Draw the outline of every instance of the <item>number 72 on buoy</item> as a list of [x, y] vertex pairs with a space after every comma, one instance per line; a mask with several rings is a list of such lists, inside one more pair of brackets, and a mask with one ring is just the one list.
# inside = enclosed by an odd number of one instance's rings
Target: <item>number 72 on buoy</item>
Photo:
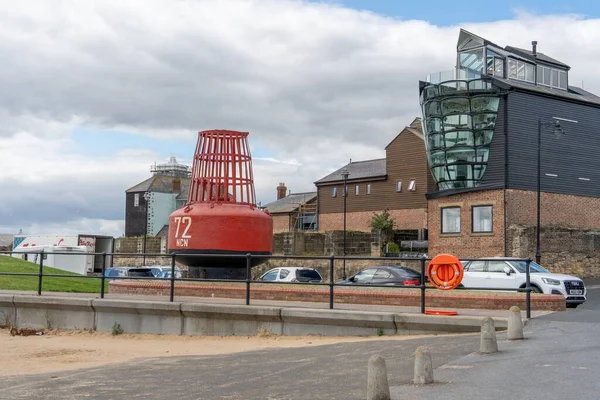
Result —
[[193, 238], [189, 232], [192, 225], [192, 221], [191, 217], [187, 216], [180, 217], [178, 216], [173, 218], [176, 225], [176, 230], [175, 234], [176, 244], [179, 247], [188, 247], [189, 239]]

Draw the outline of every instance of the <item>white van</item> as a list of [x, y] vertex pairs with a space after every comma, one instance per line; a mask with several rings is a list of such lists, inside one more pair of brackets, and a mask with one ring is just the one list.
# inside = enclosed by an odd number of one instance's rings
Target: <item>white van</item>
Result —
[[[88, 258], [94, 255], [86, 255], [87, 251], [86, 246], [65, 246], [40, 245], [28, 247], [18, 247], [13, 250], [13, 257], [19, 258], [39, 264], [41, 253], [43, 249], [43, 265], [46, 266], [83, 275], [93, 272], [93, 263], [89, 262]], [[66, 253], [64, 254], [55, 254], [57, 253]]]

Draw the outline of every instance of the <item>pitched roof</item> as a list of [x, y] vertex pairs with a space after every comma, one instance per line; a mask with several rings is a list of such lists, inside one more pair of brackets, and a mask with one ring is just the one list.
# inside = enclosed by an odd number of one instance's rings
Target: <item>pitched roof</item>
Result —
[[[142, 182], [126, 190], [126, 193], [143, 192], [149, 191], [151, 192], [170, 193], [174, 193], [172, 186], [172, 184], [174, 177], [168, 176], [155, 175]], [[181, 192], [187, 191], [191, 182], [190, 178], [183, 177], [179, 178], [181, 181]]]
[[387, 149], [403, 132], [407, 131], [412, 133], [418, 137], [422, 140], [424, 140], [424, 136], [422, 130], [421, 118], [417, 117], [412, 121], [410, 125], [402, 129], [402, 131], [384, 148]]
[[597, 96], [580, 88], [569, 85], [568, 90], [553, 88], [541, 85], [536, 85], [512, 79], [508, 79], [493, 77], [494, 80], [501, 83], [501, 87], [509, 88], [510, 87], [521, 90], [544, 94], [551, 96], [589, 103], [596, 105], [600, 105], [600, 97]]
[[156, 235], [156, 237], [167, 237], [168, 235], [168, 231], [169, 225], [164, 225], [159, 231]]
[[384, 177], [386, 174], [386, 158], [369, 160], [352, 162], [324, 177], [314, 183], [317, 184], [340, 181], [344, 181], [340, 173], [345, 169], [347, 169], [349, 173], [348, 180], [352, 180], [369, 178]]
[[537, 60], [548, 63], [563, 67], [567, 69], [571, 69], [568, 65], [561, 62], [542, 53], [536, 51], [536, 56], [534, 56], [532, 51], [511, 46], [506, 46], [505, 50], [509, 52], [514, 53], [531, 61], [534, 62]]
[[264, 207], [272, 214], [277, 213], [287, 213], [295, 211], [300, 205], [308, 202], [315, 199], [317, 196], [317, 192], [307, 192], [303, 193], [299, 193], [291, 194], [281, 199], [275, 201], [268, 204]]

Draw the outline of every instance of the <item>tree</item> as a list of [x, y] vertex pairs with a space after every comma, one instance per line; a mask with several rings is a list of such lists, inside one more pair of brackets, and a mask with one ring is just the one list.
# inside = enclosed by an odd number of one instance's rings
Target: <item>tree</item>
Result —
[[389, 211], [385, 208], [380, 214], [374, 213], [371, 222], [371, 228], [380, 231], [381, 237], [381, 250], [387, 242], [391, 239], [393, 235], [393, 231], [395, 223], [394, 219], [390, 217]]

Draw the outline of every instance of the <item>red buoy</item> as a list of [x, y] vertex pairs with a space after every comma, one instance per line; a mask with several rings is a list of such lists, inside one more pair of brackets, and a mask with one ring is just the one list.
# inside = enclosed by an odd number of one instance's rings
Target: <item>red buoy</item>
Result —
[[[224, 130], [200, 131], [192, 168], [192, 180], [186, 206], [175, 211], [169, 216], [169, 228], [168, 245], [169, 251], [177, 254], [176, 259], [185, 265], [202, 268], [206, 271], [212, 271], [211, 277], [224, 277], [222, 273], [215, 273], [214, 268], [243, 269], [245, 274], [246, 258], [226, 257], [232, 254], [252, 254], [252, 267], [266, 261], [264, 256], [272, 254], [273, 221], [269, 213], [258, 208], [256, 204], [251, 157], [247, 139], [249, 133]], [[198, 254], [219, 254], [219, 257], [203, 257]], [[241, 270], [236, 272], [236, 277], [242, 276]]]

